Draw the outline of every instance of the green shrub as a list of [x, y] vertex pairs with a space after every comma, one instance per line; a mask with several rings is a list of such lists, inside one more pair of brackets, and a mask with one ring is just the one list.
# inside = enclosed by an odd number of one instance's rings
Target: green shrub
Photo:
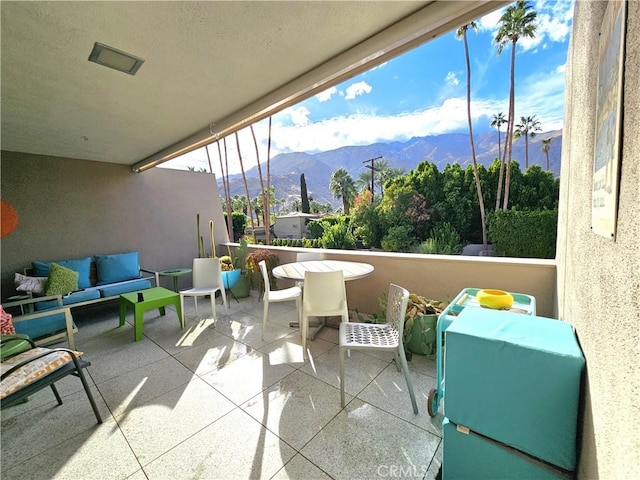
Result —
[[[233, 235], [230, 234], [230, 237], [233, 237], [232, 241], [236, 241], [244, 235], [245, 225], [246, 227], [247, 217], [243, 213], [233, 211], [232, 215]], [[227, 213], [223, 212], [226, 226]]]
[[457, 232], [447, 221], [436, 226], [432, 230], [431, 237], [419, 245], [416, 250], [418, 253], [427, 254], [441, 254], [456, 255], [462, 253], [462, 248], [460, 235]]
[[557, 231], [558, 210], [543, 210], [529, 211], [509, 210], [493, 212], [488, 219], [488, 235], [495, 252], [501, 255], [520, 258], [555, 258]]
[[416, 243], [415, 239], [412, 234], [413, 228], [407, 225], [401, 225], [397, 226], [392, 226], [382, 240], [382, 247], [385, 251], [398, 252], [406, 251]]
[[312, 220], [307, 223], [307, 227], [309, 231], [312, 238], [316, 239], [322, 237], [324, 233], [325, 227], [322, 220]]
[[343, 217], [339, 222], [333, 225], [325, 224], [325, 230], [320, 242], [323, 248], [332, 249], [352, 250], [356, 248], [356, 243], [355, 238], [350, 227]]

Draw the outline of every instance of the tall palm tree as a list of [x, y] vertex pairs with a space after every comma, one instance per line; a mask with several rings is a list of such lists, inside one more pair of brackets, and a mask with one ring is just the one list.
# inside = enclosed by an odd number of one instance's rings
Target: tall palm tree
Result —
[[366, 169], [359, 172], [358, 180], [355, 180], [355, 184], [357, 189], [357, 191], [370, 190], [371, 186], [372, 174], [374, 173], [370, 169]]
[[471, 28], [477, 32], [477, 24], [473, 21], [468, 24], [464, 25], [457, 30], [456, 35], [457, 38], [462, 38], [464, 44], [465, 58], [467, 74], [467, 110], [469, 137], [472, 159], [476, 189], [478, 198], [481, 217], [482, 234], [483, 242], [483, 248], [487, 250], [487, 233], [485, 209], [481, 186], [474, 142], [471, 111], [471, 74], [467, 34], [468, 29]]
[[546, 157], [546, 170], [550, 172], [549, 152], [551, 144], [552, 138], [550, 138], [542, 140], [542, 145], [541, 149], [544, 153]]
[[[269, 238], [267, 232], [270, 221], [269, 218], [268, 201], [266, 195], [265, 184], [263, 178], [261, 165], [260, 161], [258, 145], [253, 126], [251, 123], [250, 128], [252, 136], [256, 154], [256, 158], [259, 176], [259, 179], [261, 191], [261, 195], [260, 196], [262, 208], [261, 212], [263, 216], [263, 226], [265, 226], [265, 242], [268, 246], [269, 242]], [[256, 209], [256, 216], [258, 215], [258, 211]], [[260, 223], [258, 219], [258, 225]]]
[[268, 218], [268, 222], [265, 224], [267, 228], [265, 230], [265, 242], [268, 246], [270, 243], [270, 205], [272, 197], [275, 201], [275, 189], [272, 190], [271, 184], [270, 161], [271, 143], [272, 121], [272, 116], [269, 116], [268, 131], [267, 158], [267, 174], [266, 187], [268, 194], [266, 199], [268, 204], [265, 207], [267, 211]]
[[[228, 169], [225, 173], [225, 170], [222, 160], [222, 154], [219, 140], [216, 140], [217, 149], [218, 149], [219, 160], [224, 191], [225, 197], [226, 208], [227, 216], [227, 227], [231, 241], [235, 241], [234, 233], [233, 228], [232, 207], [228, 174]], [[225, 159], [227, 158], [226, 137], [224, 141], [225, 149]], [[228, 160], [227, 165], [228, 167]]]
[[521, 117], [521, 123], [517, 124], [514, 134], [514, 140], [524, 136], [525, 142], [525, 171], [528, 167], [528, 138], [533, 138], [536, 136], [536, 132], [538, 132], [542, 130], [540, 121], [539, 121], [534, 114], [533, 116]]
[[247, 208], [246, 212], [249, 216], [252, 232], [252, 234], [255, 238], [255, 227], [252, 210], [247, 180], [244, 168], [239, 139], [237, 130], [235, 136], [238, 154], [244, 186], [245, 188]]
[[498, 157], [500, 160], [500, 166], [497, 190], [495, 209], [496, 211], [499, 209], [502, 192], [503, 181], [504, 175], [504, 159], [502, 155], [501, 142], [501, 126], [506, 123], [507, 123], [507, 119], [502, 112], [497, 113], [499, 114], [494, 114], [491, 122], [490, 126], [496, 128], [498, 133], [498, 142], [499, 146]]
[[506, 175], [504, 189], [503, 210], [507, 209], [509, 197], [509, 190], [511, 174], [511, 160], [514, 125], [515, 95], [514, 96], [515, 80], [515, 61], [516, 45], [519, 38], [533, 38], [537, 29], [536, 20], [537, 14], [529, 2], [525, 0], [518, 0], [515, 4], [510, 5], [505, 11], [500, 19], [500, 26], [494, 41], [498, 46], [498, 54], [501, 54], [505, 46], [511, 44], [511, 59], [509, 105], [505, 151]]
[[355, 183], [353, 179], [344, 167], [340, 167], [332, 173], [329, 186], [334, 198], [343, 200], [343, 210], [345, 215], [349, 215], [349, 211], [350, 205], [355, 197], [356, 193]]

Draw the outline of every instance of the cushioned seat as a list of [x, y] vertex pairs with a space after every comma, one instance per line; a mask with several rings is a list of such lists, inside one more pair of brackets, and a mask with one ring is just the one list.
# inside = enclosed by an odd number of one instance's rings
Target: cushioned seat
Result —
[[134, 291], [147, 289], [152, 287], [152, 283], [148, 280], [143, 278], [122, 282], [106, 286], [98, 287], [101, 297], [109, 297], [119, 295], [123, 293], [128, 293]]

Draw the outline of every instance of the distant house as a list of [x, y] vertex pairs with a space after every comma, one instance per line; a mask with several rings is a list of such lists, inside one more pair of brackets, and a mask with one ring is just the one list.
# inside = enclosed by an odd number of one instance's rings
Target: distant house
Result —
[[277, 217], [273, 226], [274, 235], [278, 238], [309, 238], [310, 234], [306, 224], [310, 221], [320, 218], [320, 215], [296, 212], [292, 212], [286, 215]]

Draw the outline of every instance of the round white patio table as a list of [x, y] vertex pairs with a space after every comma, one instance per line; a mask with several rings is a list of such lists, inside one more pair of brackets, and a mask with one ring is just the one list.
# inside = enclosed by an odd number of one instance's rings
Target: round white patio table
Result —
[[[295, 262], [276, 266], [272, 271], [273, 275], [277, 278], [293, 280], [297, 282], [304, 282], [305, 271], [320, 272], [326, 272], [342, 270], [345, 281], [349, 281], [363, 278], [373, 273], [374, 269], [373, 265], [365, 263], [347, 261], [327, 260], [315, 260], [311, 261]], [[312, 341], [324, 324], [322, 322], [315, 331], [310, 334]], [[299, 327], [299, 322], [291, 322], [290, 326], [295, 328]]]
[[373, 273], [374, 269], [373, 265], [363, 263], [347, 261], [329, 260], [315, 260], [311, 261], [297, 262], [280, 265], [274, 268], [272, 272], [276, 278], [287, 279], [297, 281], [304, 281], [304, 276], [306, 271], [321, 272], [327, 272], [341, 270], [343, 271], [344, 280], [347, 281], [363, 278]]

